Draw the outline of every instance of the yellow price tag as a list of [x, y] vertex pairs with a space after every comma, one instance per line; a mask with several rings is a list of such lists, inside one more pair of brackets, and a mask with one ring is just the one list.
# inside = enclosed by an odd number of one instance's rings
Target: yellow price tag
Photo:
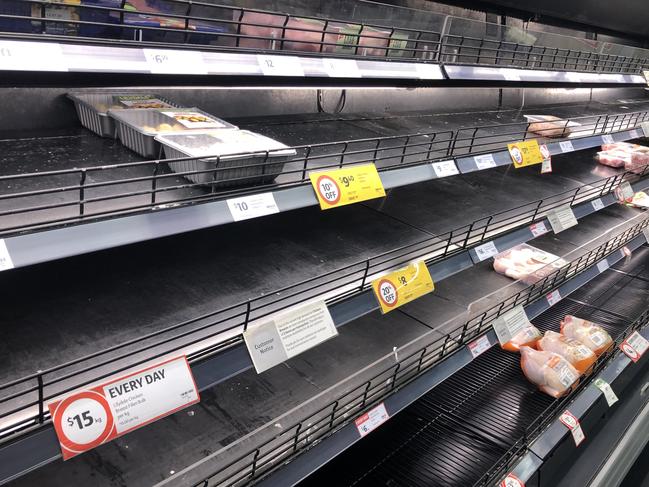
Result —
[[434, 290], [434, 285], [428, 269], [424, 261], [419, 261], [401, 269], [376, 279], [371, 283], [376, 297], [380, 305], [382, 313], [386, 313], [420, 297]]
[[309, 176], [322, 210], [350, 204], [385, 196], [385, 191], [374, 163], [359, 165], [335, 170], [316, 172], [311, 172]]
[[543, 162], [544, 158], [536, 139], [529, 140], [508, 144], [508, 149], [515, 167], [518, 168], [541, 163]]

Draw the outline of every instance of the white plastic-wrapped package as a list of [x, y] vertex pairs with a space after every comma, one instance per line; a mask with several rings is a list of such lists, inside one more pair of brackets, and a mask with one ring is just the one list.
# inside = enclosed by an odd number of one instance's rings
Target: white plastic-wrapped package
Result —
[[566, 265], [567, 262], [555, 255], [546, 252], [526, 244], [521, 244], [499, 254], [495, 257], [493, 266], [495, 271], [517, 280], [520, 280], [528, 284], [532, 284], [549, 275], [557, 269]]
[[599, 356], [612, 346], [613, 341], [609, 334], [600, 326], [592, 322], [567, 314], [561, 322], [561, 333], [567, 337], [578, 340]]
[[520, 348], [521, 358], [521, 367], [524, 374], [528, 380], [538, 386], [540, 390], [553, 397], [557, 398], [566, 394], [576, 385], [579, 378], [579, 373], [565, 358], [553, 352], [535, 350], [529, 347], [524, 346]]

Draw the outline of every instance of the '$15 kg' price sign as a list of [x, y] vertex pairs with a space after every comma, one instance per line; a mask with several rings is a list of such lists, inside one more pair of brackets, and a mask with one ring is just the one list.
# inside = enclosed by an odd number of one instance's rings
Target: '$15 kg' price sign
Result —
[[385, 196], [385, 192], [379, 175], [374, 164], [366, 164], [335, 170], [309, 173], [309, 177], [322, 210], [327, 209]]

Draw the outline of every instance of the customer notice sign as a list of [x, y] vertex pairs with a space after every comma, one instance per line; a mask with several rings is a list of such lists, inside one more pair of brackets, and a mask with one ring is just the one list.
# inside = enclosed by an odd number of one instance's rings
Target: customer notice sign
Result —
[[48, 405], [64, 460], [66, 460], [171, 414], [200, 401], [199, 394], [186, 358], [181, 356], [83, 391], [77, 392]]

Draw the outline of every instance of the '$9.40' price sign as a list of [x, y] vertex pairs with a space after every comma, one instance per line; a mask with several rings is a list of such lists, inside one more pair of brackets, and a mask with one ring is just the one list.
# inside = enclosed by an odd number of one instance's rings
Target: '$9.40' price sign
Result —
[[411, 264], [407, 267], [376, 279], [372, 283], [373, 290], [383, 313], [386, 313], [421, 296], [434, 290], [434, 284], [427, 267], [424, 261], [421, 261]]
[[385, 196], [385, 192], [379, 175], [374, 164], [365, 164], [330, 171], [314, 172], [308, 174], [322, 210], [327, 209]]

